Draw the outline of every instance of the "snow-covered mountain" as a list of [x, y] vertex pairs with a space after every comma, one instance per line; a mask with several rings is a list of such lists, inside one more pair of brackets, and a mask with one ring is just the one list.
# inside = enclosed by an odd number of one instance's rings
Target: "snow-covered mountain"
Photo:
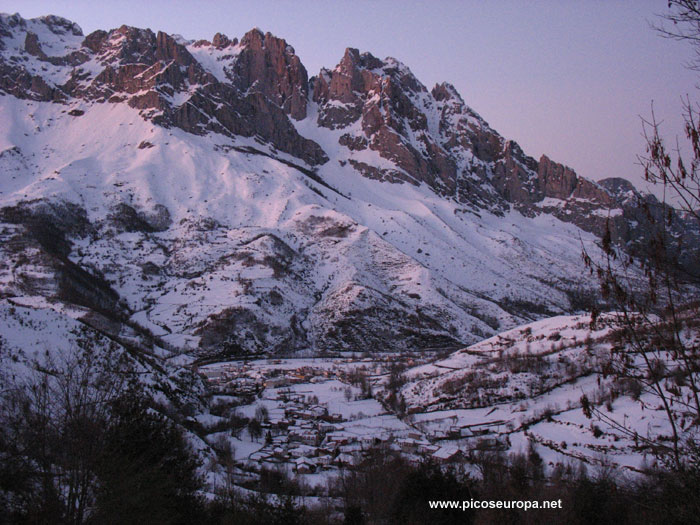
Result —
[[137, 339], [174, 353], [200, 357], [345, 350], [368, 351], [458, 348], [534, 319], [578, 310], [590, 285], [582, 281], [581, 246], [595, 256], [595, 243], [609, 221], [615, 242], [630, 243], [644, 234], [645, 218], [637, 206], [641, 197], [627, 181], [612, 178], [596, 184], [544, 156], [538, 162], [495, 131], [446, 83], [427, 90], [403, 63], [348, 49], [337, 66], [310, 79], [301, 61], [286, 41], [254, 29], [238, 40], [218, 34], [210, 41], [186, 41], [180, 37], [125, 26], [84, 36], [76, 24], [54, 16], [26, 20], [17, 15], [0, 16], [0, 296], [6, 302], [65, 311], [113, 337]]

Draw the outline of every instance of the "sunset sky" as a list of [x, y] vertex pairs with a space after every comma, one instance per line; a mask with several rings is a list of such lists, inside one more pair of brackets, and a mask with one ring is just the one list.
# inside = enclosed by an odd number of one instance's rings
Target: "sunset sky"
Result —
[[665, 0], [604, 1], [423, 1], [332, 2], [310, 1], [125, 1], [115, 2], [0, 0], [0, 11], [30, 17], [54, 13], [77, 22], [86, 34], [96, 29], [110, 29], [125, 24], [180, 34], [189, 39], [210, 38], [218, 31], [239, 37], [254, 26], [284, 38], [294, 47], [312, 77], [322, 66], [334, 67], [347, 47], [356, 47], [382, 58], [390, 55], [404, 62], [428, 88], [444, 80], [454, 84], [467, 103], [501, 134], [518, 142], [527, 153], [537, 158], [543, 153], [574, 168], [579, 174], [595, 179], [621, 175], [639, 183], [640, 168], [635, 165], [637, 155], [644, 151], [640, 116], [649, 117], [652, 102], [670, 138], [681, 132], [681, 96], [696, 98], [697, 74], [683, 68], [693, 52], [686, 44], [663, 39], [648, 27], [666, 7]]

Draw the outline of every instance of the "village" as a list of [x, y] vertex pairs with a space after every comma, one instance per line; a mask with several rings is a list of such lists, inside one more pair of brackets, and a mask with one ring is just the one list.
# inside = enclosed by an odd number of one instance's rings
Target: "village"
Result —
[[500, 428], [502, 422], [457, 426], [446, 419], [446, 426], [424, 430], [414, 423], [414, 416], [409, 414], [401, 419], [379, 401], [384, 395], [391, 367], [396, 365], [396, 355], [382, 358], [353, 359], [349, 358], [283, 359], [220, 363], [201, 367], [200, 372], [205, 376], [216, 393], [216, 400], [240, 402], [236, 413], [250, 421], [246, 430], [229, 439], [235, 451], [236, 462], [248, 472], [259, 472], [263, 469], [278, 469], [307, 478], [310, 483], [348, 468], [359, 467], [379, 449], [400, 454], [410, 462], [419, 463], [428, 459], [441, 464], [465, 462], [467, 451], [485, 447], [502, 448], [502, 442], [488, 434]]

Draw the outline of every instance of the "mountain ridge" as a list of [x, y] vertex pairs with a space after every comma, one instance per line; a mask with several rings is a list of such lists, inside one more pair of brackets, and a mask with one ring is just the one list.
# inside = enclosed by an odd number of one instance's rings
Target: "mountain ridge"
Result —
[[[312, 351], [457, 348], [543, 315], [576, 311], [591, 285], [581, 284], [581, 243], [596, 254], [595, 242], [609, 224], [615, 242], [628, 243], [644, 237], [648, 222], [637, 203], [656, 201], [621, 182], [591, 182], [544, 156], [537, 162], [489, 127], [448, 83], [429, 90], [401, 62], [348, 48], [338, 65], [310, 78], [294, 49], [284, 40], [254, 28], [238, 41], [219, 33], [211, 40], [185, 41], [179, 37], [126, 26], [85, 36], [74, 23], [55, 17], [27, 20], [2, 14], [0, 28], [0, 101], [7, 128], [0, 138], [0, 167], [5, 179], [0, 196], [7, 243], [2, 295], [48, 295], [60, 301], [80, 301], [93, 309], [106, 285], [117, 296], [118, 318], [142, 325], [172, 347], [200, 357]], [[49, 224], [67, 239], [63, 253], [54, 253], [41, 242], [52, 235]], [[58, 283], [53, 288], [33, 277], [32, 264]], [[66, 272], [72, 263], [86, 274]]]

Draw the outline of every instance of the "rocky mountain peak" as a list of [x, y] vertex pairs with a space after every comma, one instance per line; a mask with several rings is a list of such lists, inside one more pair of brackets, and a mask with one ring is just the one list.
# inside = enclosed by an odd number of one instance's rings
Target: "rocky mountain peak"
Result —
[[108, 31], [102, 30], [96, 30], [85, 37], [81, 45], [86, 48], [93, 53], [97, 53], [109, 35]]
[[[218, 32], [211, 41], [187, 42], [173, 35], [124, 25], [111, 31], [96, 31], [84, 38], [75, 23], [56, 17], [25, 20], [18, 15], [1, 15], [0, 20], [0, 90], [18, 97], [66, 103], [73, 100], [128, 104], [159, 125], [177, 127], [200, 136], [212, 132], [229, 136], [255, 137], [274, 152], [288, 153], [314, 167], [328, 161], [328, 156], [317, 143], [300, 135], [290, 119], [305, 120], [311, 99], [318, 107], [315, 125], [321, 130], [338, 130], [337, 141], [341, 149], [340, 163], [348, 163], [363, 176], [395, 183], [424, 184], [442, 196], [472, 208], [500, 213], [511, 207], [530, 217], [544, 212], [598, 233], [602, 227], [600, 208], [617, 206], [622, 194], [630, 193], [624, 184], [597, 184], [581, 178], [570, 168], [543, 156], [538, 161], [527, 155], [517, 143], [504, 139], [467, 105], [454, 86], [446, 82], [437, 84], [429, 91], [400, 60], [389, 57], [383, 60], [349, 46], [334, 69], [322, 69], [309, 85], [307, 71], [292, 47], [283, 39], [255, 28], [244, 35], [240, 42]], [[368, 151], [379, 156], [382, 162], [368, 162]]]
[[256, 26], [249, 30], [241, 39], [241, 45], [246, 46], [251, 46], [261, 48], [264, 46], [265, 34], [260, 28]]
[[[428, 90], [401, 61], [347, 48], [335, 68], [323, 70], [309, 83], [303, 63], [285, 40], [255, 28], [238, 41], [219, 33], [210, 41], [187, 42], [179, 36], [126, 26], [84, 36], [70, 24], [53, 18], [29, 20], [0, 16], [0, 101], [8, 115], [7, 148], [0, 152], [2, 202], [0, 254], [22, 263], [25, 245], [44, 251], [47, 274], [56, 273], [53, 294], [89, 308], [109, 309], [124, 297], [136, 322], [144, 322], [174, 344], [202, 354], [249, 354], [298, 350], [383, 348], [401, 341], [407, 350], [448, 347], [483, 337], [505, 324], [521, 322], [536, 312], [560, 313], [569, 309], [568, 287], [577, 281], [581, 236], [592, 242], [610, 224], [614, 239], [624, 243], [641, 237], [647, 221], [627, 196], [634, 188], [616, 180], [596, 184], [577, 175], [574, 170], [543, 155], [538, 161], [491, 128], [447, 82]], [[89, 295], [81, 292], [86, 277], [78, 264], [97, 269], [110, 280], [96, 279]], [[30, 197], [56, 211], [48, 214], [30, 206]], [[32, 286], [48, 290], [44, 281], [34, 279]], [[8, 293], [25, 294], [22, 282]], [[61, 226], [60, 217], [80, 217]], [[82, 244], [71, 252], [70, 238]], [[71, 205], [53, 202], [57, 194]], [[86, 222], [77, 230], [67, 224]], [[549, 220], [530, 220], [543, 213]], [[55, 237], [65, 240], [57, 250]]]
[[240, 41], [241, 50], [234, 65], [235, 83], [242, 91], [254, 90], [263, 94], [293, 118], [299, 120], [306, 118], [308, 91], [308, 73], [293, 49], [285, 40], [255, 28], [247, 33]]
[[[351, 157], [364, 150], [371, 149], [394, 164], [396, 168], [371, 169], [362, 160], [350, 158], [349, 162], [361, 173], [372, 178], [419, 185], [424, 182], [439, 193], [475, 204], [494, 200], [487, 196], [488, 191], [479, 189], [460, 172], [472, 172], [470, 165], [459, 166], [461, 159], [451, 155], [460, 141], [459, 137], [454, 136], [456, 116], [466, 111], [456, 90], [447, 84], [436, 87], [436, 99], [402, 62], [390, 57], [380, 60], [368, 53], [360, 53], [357, 49], [348, 48], [338, 65], [332, 70], [322, 70], [314, 82], [313, 99], [319, 106], [317, 123], [321, 126], [332, 129], [343, 129], [360, 120], [360, 126], [339, 136], [339, 143], [347, 148]], [[472, 157], [470, 141], [461, 140], [464, 156]]]
[[171, 36], [166, 33], [159, 31], [156, 36], [156, 41], [155, 56], [156, 60], [167, 61], [173, 61], [179, 65], [188, 66], [194, 63], [195, 61], [184, 45], [180, 44]]
[[[141, 111], [142, 116], [164, 126], [175, 126], [198, 135], [214, 132], [230, 136], [256, 137], [276, 150], [290, 154], [313, 166], [325, 162], [328, 158], [317, 144], [300, 136], [287, 117], [302, 119], [306, 114], [308, 83], [306, 71], [291, 47], [283, 40], [256, 30], [249, 32], [239, 47], [222, 34], [216, 35], [206, 57], [199, 53], [197, 60], [189, 50], [203, 49], [170, 34], [125, 25], [110, 31], [96, 31], [84, 38], [81, 31], [65, 20], [54, 17], [26, 20], [16, 15], [0, 18], [0, 45], [4, 50], [0, 62], [0, 90], [18, 97], [46, 101], [84, 100], [94, 102], [125, 103]], [[210, 67], [218, 61], [217, 57], [229, 60], [229, 76], [219, 74], [220, 67]]]
[[16, 28], [25, 30], [29, 27], [43, 26], [47, 30], [56, 35], [64, 35], [69, 34], [73, 36], [83, 36], [82, 28], [77, 24], [60, 16], [51, 15], [43, 16], [27, 20], [17, 13], [12, 15], [0, 13], [0, 32], [3, 26], [10, 29]]
[[638, 195], [636, 188], [626, 179], [618, 177], [611, 177], [598, 181], [599, 185], [604, 188], [619, 200], [626, 200]]
[[49, 30], [55, 34], [60, 35], [69, 33], [75, 36], [83, 36], [83, 31], [79, 25], [62, 17], [53, 15], [46, 16], [43, 16], [36, 19], [44, 23]]
[[343, 56], [339, 63], [335, 69], [347, 75], [353, 73], [357, 68], [357, 66], [361, 59], [359, 50], [356, 48], [346, 48]]
[[460, 105], [464, 105], [464, 101], [461, 96], [453, 85], [443, 81], [442, 83], [436, 84], [431, 91], [431, 94], [436, 101], [441, 102], [453, 101]]
[[340, 72], [349, 75], [351, 75], [361, 69], [372, 69], [384, 67], [384, 62], [367, 52], [360, 53], [358, 49], [347, 47], [343, 57], [336, 68]]
[[213, 36], [212, 45], [218, 49], [222, 49], [231, 45], [237, 45], [237, 39], [232, 40], [228, 38], [225, 34], [218, 32]]

